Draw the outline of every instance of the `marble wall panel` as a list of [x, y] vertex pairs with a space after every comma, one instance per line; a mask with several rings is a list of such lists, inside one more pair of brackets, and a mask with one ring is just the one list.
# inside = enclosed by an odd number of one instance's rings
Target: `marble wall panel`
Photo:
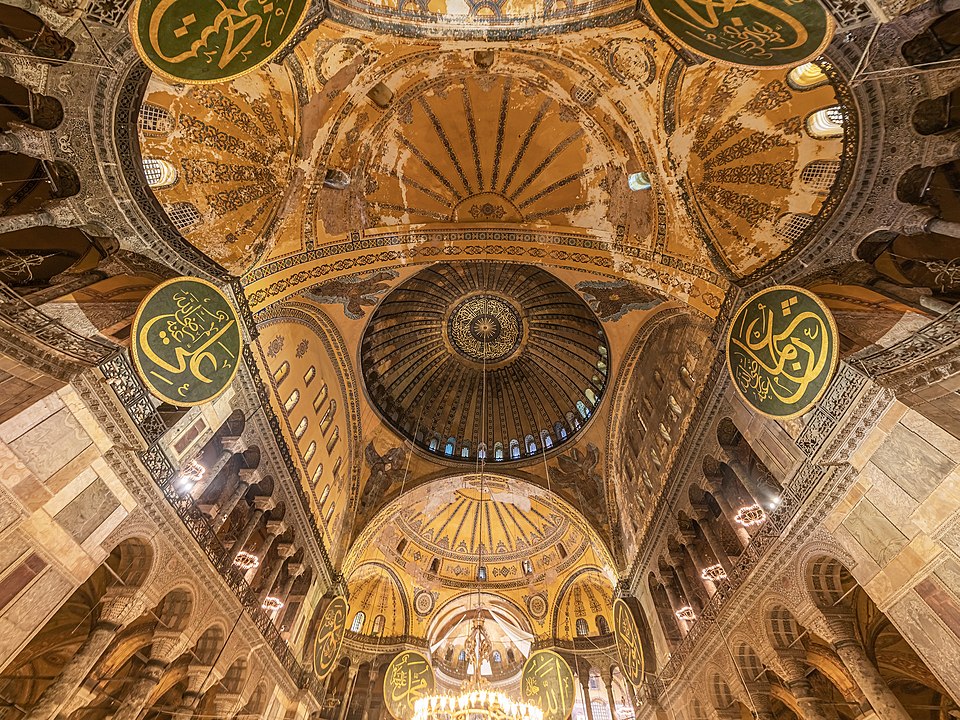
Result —
[[873, 455], [872, 462], [894, 480], [919, 503], [934, 491], [947, 474], [955, 468], [957, 463], [919, 435], [901, 424], [893, 428], [887, 438]]
[[53, 517], [78, 543], [83, 543], [95, 530], [101, 526], [120, 505], [118, 498], [112, 493], [102, 479], [98, 478], [92, 482], [73, 500]]
[[42, 481], [49, 478], [93, 443], [75, 416], [65, 408], [58, 411], [8, 444], [25, 465]]
[[864, 497], [850, 512], [844, 520], [843, 525], [862, 547], [881, 566], [893, 559], [907, 544], [908, 540], [888, 518], [869, 500]]

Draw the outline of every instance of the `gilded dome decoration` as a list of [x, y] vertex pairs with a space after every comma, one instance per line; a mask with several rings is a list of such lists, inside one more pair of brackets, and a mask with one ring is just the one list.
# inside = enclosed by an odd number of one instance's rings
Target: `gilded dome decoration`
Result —
[[607, 384], [608, 346], [601, 324], [581, 297], [547, 272], [525, 265], [482, 263], [442, 263], [423, 270], [394, 289], [375, 311], [362, 337], [361, 364], [370, 399], [392, 428], [424, 450], [452, 460], [503, 462], [535, 457], [572, 439], [596, 410]]

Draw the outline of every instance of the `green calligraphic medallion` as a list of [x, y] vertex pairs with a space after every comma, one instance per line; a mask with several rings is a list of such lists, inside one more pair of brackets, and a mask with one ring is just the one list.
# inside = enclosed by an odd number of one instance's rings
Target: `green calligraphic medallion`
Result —
[[433, 694], [435, 687], [435, 679], [432, 667], [425, 656], [415, 651], [403, 651], [393, 658], [386, 671], [383, 689], [385, 703], [391, 715], [397, 720], [409, 720], [413, 717], [415, 702], [426, 695]]
[[775, 286], [756, 294], [742, 305], [731, 322], [726, 349], [728, 367], [733, 384], [744, 401], [763, 415], [778, 419], [787, 419], [799, 416], [810, 410], [826, 390], [836, 370], [839, 354], [836, 325], [831, 313], [818, 297], [806, 290], [791, 286]]
[[568, 663], [558, 654], [549, 650], [541, 650], [532, 654], [525, 663], [521, 678], [521, 689], [523, 701], [537, 706], [544, 712], [544, 720], [566, 720], [570, 715], [574, 704], [575, 692], [574, 678]]
[[344, 635], [348, 610], [348, 604], [341, 595], [333, 598], [322, 616], [315, 640], [314, 653], [314, 669], [318, 677], [322, 679], [328, 675], [334, 667], [338, 659], [341, 645]]
[[618, 651], [621, 661], [621, 669], [626, 679], [637, 688], [642, 684], [644, 669], [644, 656], [639, 631], [632, 613], [626, 602], [620, 598], [614, 600], [613, 611], [613, 630]]
[[165, 282], [155, 288], [141, 303], [134, 318], [131, 334], [131, 354], [138, 373], [153, 395], [177, 406], [190, 406], [202, 404], [216, 397], [228, 387], [236, 374], [240, 360], [242, 341], [238, 317], [227, 297], [214, 285], [198, 278], [180, 277]]
[[818, 0], [647, 0], [651, 12], [668, 33], [692, 52], [729, 64], [763, 68], [789, 67], [805, 63], [820, 54], [830, 42], [834, 29], [833, 19]]
[[143, 61], [153, 70], [171, 80], [191, 84], [203, 84], [227, 81], [257, 69], [274, 57], [299, 28], [309, 5], [309, 0], [138, 0], [130, 16], [131, 30], [136, 48]]

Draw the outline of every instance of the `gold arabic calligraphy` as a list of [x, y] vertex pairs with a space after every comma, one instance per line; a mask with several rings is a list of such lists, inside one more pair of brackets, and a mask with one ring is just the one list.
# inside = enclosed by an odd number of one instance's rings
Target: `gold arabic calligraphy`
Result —
[[408, 651], [400, 654], [393, 660], [388, 668], [384, 690], [385, 698], [389, 711], [399, 720], [405, 720], [413, 714], [415, 702], [422, 697], [431, 693], [435, 687], [432, 669], [424, 656], [416, 652]]
[[623, 600], [618, 598], [614, 604], [614, 626], [617, 646], [623, 668], [624, 673], [633, 685], [639, 686], [642, 681], [644, 666], [643, 652], [638, 629], [627, 605]]
[[835, 338], [828, 310], [803, 290], [796, 292], [788, 288], [775, 288], [752, 298], [738, 312], [731, 328], [728, 346], [728, 355], [732, 376], [738, 389], [745, 399], [760, 410], [777, 415], [796, 415], [813, 402], [829, 380], [836, 358]]
[[332, 668], [339, 650], [345, 626], [347, 606], [344, 598], [336, 597], [331, 603], [324, 614], [317, 636], [316, 655], [316, 669], [320, 678], [324, 677]]
[[531, 656], [525, 665], [522, 677], [522, 690], [525, 700], [539, 706], [544, 711], [544, 720], [565, 720], [572, 708], [574, 691], [572, 674], [568, 665], [559, 655], [549, 651], [540, 651]]

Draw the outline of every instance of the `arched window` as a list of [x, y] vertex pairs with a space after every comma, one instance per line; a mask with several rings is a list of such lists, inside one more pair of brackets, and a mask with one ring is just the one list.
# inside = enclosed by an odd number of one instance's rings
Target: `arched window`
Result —
[[141, 132], [147, 135], [164, 135], [171, 132], [174, 128], [173, 118], [167, 109], [151, 103], [142, 103], [138, 119], [138, 126]]
[[332, 472], [335, 479], [339, 479], [339, 475], [342, 464], [342, 457], [337, 459], [333, 467], [333, 471]]
[[277, 369], [274, 373], [274, 378], [278, 386], [284, 381], [289, 374], [290, 366], [289, 362], [284, 361]]
[[321, 478], [323, 471], [323, 464], [319, 463], [312, 476], [311, 481], [311, 485], [315, 488]]
[[316, 369], [314, 366], [310, 366], [306, 372], [304, 376], [304, 381], [306, 387], [312, 382], [316, 375]]
[[468, 442], [463, 442], [461, 449], [461, 458], [470, 458], [470, 448]]
[[[612, 720], [610, 709], [607, 703], [599, 700], [591, 700], [591, 707], [594, 720]], [[591, 688], [594, 688], [593, 683], [595, 682], [592, 677], [590, 681], [591, 685]]]
[[808, 90], [822, 85], [827, 83], [828, 79], [826, 75], [818, 64], [814, 62], [808, 62], [795, 67], [788, 72], [787, 79], [789, 86], [796, 90]]
[[499, 441], [497, 441], [494, 446], [494, 461], [502, 461], [504, 458], [503, 444]]
[[486, 460], [487, 456], [486, 445], [483, 443], [478, 444], [477, 457], [482, 460]]
[[328, 408], [320, 422], [320, 428], [323, 435], [326, 435], [333, 420], [333, 417], [336, 410], [337, 404], [335, 399], [331, 399]]
[[507, 653], [507, 659], [509, 663], [513, 664], [515, 661], [516, 657], [513, 648], [508, 648]]
[[[568, 412], [566, 415], [567, 424], [571, 429], [573, 431], [579, 430], [581, 426], [581, 423], [578, 417], [572, 412]], [[582, 405], [582, 402], [578, 402], [578, 405]]]
[[284, 403], [284, 408], [286, 412], [292, 411], [299, 401], [300, 397], [299, 389], [294, 389], [290, 395]]
[[339, 426], [336, 426], [326, 445], [326, 449], [329, 454], [337, 444], [340, 438]]
[[444, 453], [449, 456], [453, 456], [455, 449], [455, 440], [453, 437], [449, 437], [445, 445]]
[[555, 425], [555, 430], [559, 438], [562, 440], [566, 439], [567, 435], [567, 430], [563, 423], [558, 421]]
[[628, 187], [633, 191], [649, 190], [652, 186], [648, 172], [636, 172], [628, 175]]
[[567, 553], [563, 544], [558, 544], [557, 549], [558, 547], [558, 553], [561, 560], [565, 559], [567, 557]]
[[466, 654], [465, 650], [461, 650], [458, 656], [458, 660], [461, 664], [462, 663], [466, 661]]
[[320, 389], [317, 395], [314, 400], [313, 405], [315, 412], [319, 412], [328, 395], [328, 389], [325, 382]]
[[439, 445], [439, 439], [435, 437], [432, 437], [428, 444], [428, 449], [435, 452]]
[[795, 241], [801, 238], [814, 219], [812, 215], [801, 213], [794, 213], [788, 212], [778, 217], [774, 225], [774, 233], [779, 237], [789, 241]]
[[308, 447], [304, 453], [303, 458], [305, 463], [309, 463], [312, 459], [315, 454], [317, 446], [316, 441], [311, 441]]
[[294, 433], [296, 439], [298, 440], [302, 438], [306, 431], [308, 426], [308, 421], [306, 417], [303, 417], [296, 427]]
[[372, 633], [374, 636], [378, 636], [382, 633], [385, 622], [385, 618], [384, 615], [377, 615], [374, 619], [372, 629]]
[[198, 209], [192, 203], [182, 202], [178, 202], [168, 206], [164, 206], [167, 215], [174, 226], [177, 230], [184, 230], [201, 222], [202, 217]]
[[492, 659], [494, 663], [502, 663], [502, 656], [499, 650], [494, 650], [492, 653]]
[[591, 404], [591, 405], [596, 406], [597, 402], [597, 396], [593, 390], [588, 387], [585, 391], [585, 395], [587, 399]]
[[825, 139], [842, 137], [844, 133], [845, 113], [841, 106], [835, 105], [815, 112], [807, 118], [806, 127], [808, 134], [812, 137], [818, 139]]
[[553, 447], [553, 440], [551, 434], [546, 430], [541, 430], [541, 440], [542, 444], [545, 449], [549, 449]]
[[484, 583], [487, 579], [487, 570], [485, 566], [479, 566], [477, 573], [477, 580]]
[[537, 452], [537, 446], [532, 435], [527, 435], [524, 440], [527, 454], [532, 455]]
[[326, 484], [322, 493], [319, 499], [319, 503], [321, 510], [328, 497], [330, 490], [330, 484]]
[[335, 503], [331, 503], [330, 507], [328, 509], [325, 520], [325, 521], [328, 525], [330, 521], [335, 508]]
[[159, 189], [172, 186], [178, 182], [179, 175], [175, 167], [168, 161], [162, 159], [147, 157], [143, 157], [142, 162], [143, 170], [148, 186], [155, 189]]
[[351, 625], [351, 632], [358, 633], [362, 631], [363, 626], [365, 622], [365, 614], [362, 610], [356, 613], [356, 614]]
[[598, 629], [598, 633], [602, 635], [606, 635], [610, 632], [608, 623], [605, 617], [601, 615], [596, 615], [596, 624]]
[[520, 449], [519, 442], [515, 439], [510, 439], [510, 455], [511, 459], [518, 459], [520, 456]]
[[533, 572], [533, 565], [531, 559], [523, 559], [522, 562], [522, 567], [524, 575], [531, 575]]
[[407, 545], [407, 541], [405, 538], [401, 538], [397, 545], [396, 552], [401, 555], [405, 549]]
[[430, 572], [434, 574], [438, 574], [440, 569], [440, 562], [441, 562], [439, 558], [433, 558], [431, 562], [430, 568]]
[[800, 177], [803, 184], [809, 189], [818, 194], [825, 195], [829, 193], [836, 179], [840, 165], [839, 161], [833, 160], [813, 160], [802, 169]]
[[587, 419], [589, 417], [590, 413], [588, 409], [585, 404], [581, 401], [577, 401], [576, 406], [578, 411], [580, 415], [583, 419]]
[[589, 629], [585, 618], [577, 618], [575, 623], [576, 631], [577, 636], [582, 637], [586, 637], [589, 633]]

